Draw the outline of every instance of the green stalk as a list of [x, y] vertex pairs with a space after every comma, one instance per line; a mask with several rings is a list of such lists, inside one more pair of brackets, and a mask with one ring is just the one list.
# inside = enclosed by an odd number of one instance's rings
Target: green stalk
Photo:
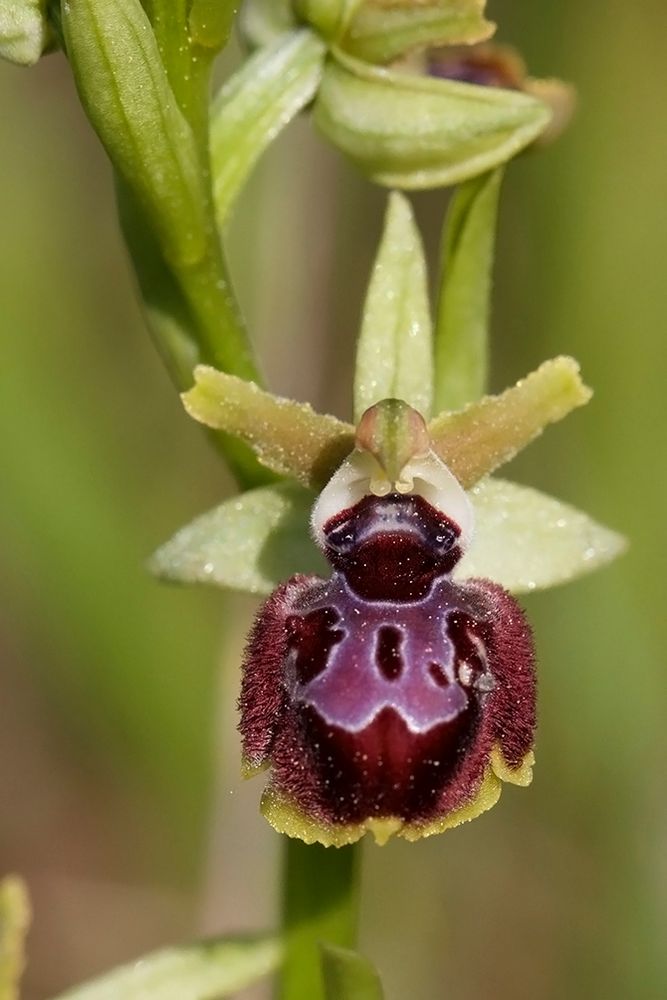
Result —
[[357, 935], [360, 871], [360, 851], [356, 845], [340, 848], [325, 848], [319, 845], [306, 845], [299, 840], [288, 838], [285, 846], [282, 920], [285, 955], [277, 997], [281, 1000], [326, 1000], [321, 969], [320, 944], [324, 942], [347, 948], [354, 948]]
[[191, 5], [183, 0], [152, 0], [151, 14], [159, 50], [176, 100], [192, 131], [195, 141], [203, 180], [206, 226], [206, 243], [203, 255], [195, 262], [175, 265], [174, 270], [197, 328], [200, 359], [232, 374], [254, 381], [261, 381], [239, 308], [235, 299], [215, 220], [211, 175], [209, 140], [210, 124], [210, 83], [211, 69], [216, 50], [197, 44], [191, 36], [188, 24], [188, 11]]

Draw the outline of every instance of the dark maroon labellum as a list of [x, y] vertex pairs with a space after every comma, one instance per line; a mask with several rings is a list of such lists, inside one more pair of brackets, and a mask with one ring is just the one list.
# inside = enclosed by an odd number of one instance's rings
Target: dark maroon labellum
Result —
[[420, 496], [391, 493], [384, 497], [368, 496], [324, 525], [325, 552], [334, 569], [331, 578], [295, 577], [278, 589], [260, 612], [246, 653], [240, 706], [245, 755], [251, 765], [272, 764], [271, 791], [323, 826], [361, 824], [370, 819], [396, 819], [417, 828], [468, 804], [476, 795], [495, 749], [501, 752], [506, 768], [519, 768], [532, 747], [535, 699], [532, 640], [524, 616], [511, 595], [485, 579], [454, 582], [449, 575], [460, 556], [460, 528]]

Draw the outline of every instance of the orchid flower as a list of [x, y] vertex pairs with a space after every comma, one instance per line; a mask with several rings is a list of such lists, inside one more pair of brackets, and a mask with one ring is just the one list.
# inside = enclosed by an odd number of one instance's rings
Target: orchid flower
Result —
[[531, 780], [535, 718], [535, 670], [531, 632], [514, 595], [566, 582], [607, 562], [624, 548], [621, 537], [555, 498], [491, 475], [544, 430], [591, 398], [573, 358], [549, 360], [505, 392], [432, 415], [435, 380], [432, 333], [418, 233], [405, 198], [394, 194], [364, 310], [355, 377], [355, 426], [205, 365], [195, 369], [195, 386], [182, 396], [187, 412], [201, 423], [239, 438], [280, 481], [233, 497], [184, 528], [153, 557], [153, 570], [167, 580], [210, 583], [269, 597], [258, 614], [246, 652], [240, 702], [245, 774], [271, 768], [262, 810], [278, 831], [312, 842], [341, 846], [371, 832], [380, 843], [394, 833], [411, 840], [439, 832], [480, 814], [497, 802], [503, 782], [526, 786]]

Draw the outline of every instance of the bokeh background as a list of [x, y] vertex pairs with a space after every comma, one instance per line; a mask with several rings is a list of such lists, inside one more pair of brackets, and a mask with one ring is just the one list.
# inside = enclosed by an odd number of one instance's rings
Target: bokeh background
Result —
[[[80, 110], [63, 57], [52, 55], [31, 71], [0, 67], [0, 872], [19, 871], [29, 880], [35, 912], [24, 997], [35, 1000], [158, 945], [213, 931], [265, 926], [274, 919], [279, 842], [256, 812], [260, 783], [240, 783], [234, 709], [239, 651], [252, 601], [211, 591], [171, 589], [154, 583], [143, 570], [146, 556], [177, 527], [224, 496], [231, 484], [196, 427], [187, 420], [146, 336], [114, 215], [109, 167]], [[667, 284], [667, 116], [664, 99], [664, 9], [659, 0], [490, 2], [502, 38], [521, 46], [535, 75], [558, 75], [576, 82], [581, 99], [575, 123], [557, 146], [512, 165], [502, 200], [493, 328], [494, 385], [499, 388], [557, 352], [575, 353], [596, 393], [593, 404], [552, 430], [513, 465], [513, 476], [570, 500], [631, 537], [631, 550], [615, 567], [560, 590], [526, 598], [540, 653], [540, 722], [536, 779], [529, 793], [508, 789], [499, 808], [473, 824], [420, 844], [366, 848], [362, 947], [381, 968], [389, 1000], [519, 1000], [581, 998], [652, 1000], [667, 995], [667, 847], [664, 548]], [[236, 213], [229, 249], [238, 289], [272, 387], [347, 416], [354, 340], [360, 305], [381, 222], [383, 199], [299, 120], [266, 155]], [[415, 197], [427, 244], [435, 252], [443, 195]]]

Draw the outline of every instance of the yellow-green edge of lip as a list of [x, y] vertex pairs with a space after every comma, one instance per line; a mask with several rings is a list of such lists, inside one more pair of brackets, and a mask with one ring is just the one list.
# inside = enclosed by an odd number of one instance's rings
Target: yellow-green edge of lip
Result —
[[371, 818], [357, 824], [328, 824], [317, 821], [307, 815], [291, 800], [270, 786], [263, 793], [260, 811], [277, 832], [299, 839], [308, 844], [319, 843], [325, 846], [342, 847], [356, 842], [367, 833], [372, 834], [377, 845], [385, 845], [393, 834], [411, 842], [443, 832], [475, 818], [495, 805], [499, 799], [504, 782], [524, 787], [531, 783], [534, 754], [530, 751], [518, 767], [511, 767], [504, 758], [500, 747], [494, 746], [486, 770], [473, 798], [463, 806], [432, 822], [421, 824], [406, 823], [398, 817]]

